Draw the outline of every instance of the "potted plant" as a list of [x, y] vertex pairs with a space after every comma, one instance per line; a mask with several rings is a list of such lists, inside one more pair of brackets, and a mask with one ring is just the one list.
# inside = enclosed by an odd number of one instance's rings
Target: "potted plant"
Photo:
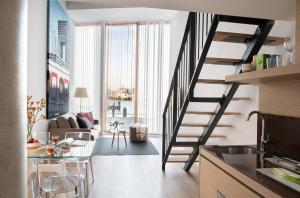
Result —
[[35, 140], [32, 136], [32, 131], [34, 126], [38, 121], [46, 119], [46, 115], [41, 112], [45, 109], [46, 105], [46, 102], [44, 98], [41, 99], [37, 101], [33, 101], [32, 98], [32, 96], [27, 96], [27, 143], [38, 143], [38, 140]]
[[113, 127], [114, 130], [118, 130], [119, 128], [119, 126], [123, 126], [124, 124], [125, 123], [117, 120], [113, 121], [115, 122], [109, 122], [109, 126], [112, 127]]

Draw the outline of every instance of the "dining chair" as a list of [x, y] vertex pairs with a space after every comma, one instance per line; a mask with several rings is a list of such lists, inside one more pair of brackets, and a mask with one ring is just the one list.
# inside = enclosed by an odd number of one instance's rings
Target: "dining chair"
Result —
[[[71, 193], [73, 190], [75, 197], [82, 198], [84, 197], [84, 193], [82, 181], [80, 173], [78, 159], [76, 167], [72, 166], [71, 168], [67, 166], [68, 159], [57, 159], [51, 158], [53, 159], [42, 159], [38, 160], [37, 165], [38, 184], [39, 190], [39, 196], [48, 198], [53, 195], [64, 193]], [[73, 159], [73, 163], [76, 161]]]
[[[90, 166], [90, 168], [92, 179], [93, 184], [94, 182], [94, 173], [92, 161], [92, 156], [88, 156], [90, 157], [79, 158], [79, 161], [80, 163], [83, 167], [85, 171], [85, 178], [84, 187], [86, 194], [89, 194], [89, 181], [88, 166]], [[77, 141], [86, 141], [87, 143], [92, 140], [91, 136], [92, 137], [90, 132], [66, 132], [65, 135], [65, 139], [69, 138], [73, 138], [74, 140], [74, 144], [77, 145], [76, 142]], [[72, 147], [72, 142], [71, 145]]]

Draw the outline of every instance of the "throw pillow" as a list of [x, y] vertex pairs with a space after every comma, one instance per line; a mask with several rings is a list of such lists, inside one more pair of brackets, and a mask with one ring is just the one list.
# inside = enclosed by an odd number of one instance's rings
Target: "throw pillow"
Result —
[[93, 129], [93, 126], [89, 119], [85, 117], [78, 117], [77, 120], [80, 127], [80, 128], [84, 128]]
[[71, 127], [68, 121], [65, 117], [59, 116], [61, 117], [57, 117], [57, 123], [59, 128], [71, 128]]
[[88, 112], [81, 112], [80, 114], [79, 112], [77, 116], [80, 117], [86, 117], [93, 125], [93, 119], [92, 115]]
[[68, 120], [72, 128], [78, 128], [76, 129], [80, 128], [78, 122], [76, 120], [75, 121], [73, 117], [69, 117]]

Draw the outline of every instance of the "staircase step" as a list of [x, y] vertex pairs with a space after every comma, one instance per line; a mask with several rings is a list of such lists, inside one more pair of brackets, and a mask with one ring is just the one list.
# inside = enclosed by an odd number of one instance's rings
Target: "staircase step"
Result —
[[[254, 35], [241, 33], [227, 32], [223, 32], [219, 31], [217, 32], [216, 32], [214, 37], [213, 40], [214, 41], [228, 42], [235, 43], [245, 43], [249, 41], [252, 37]], [[263, 45], [274, 46], [275, 46], [283, 44], [285, 40], [284, 38], [280, 37], [268, 36]]]
[[[197, 138], [201, 137], [201, 134], [197, 133], [179, 133], [178, 132], [177, 137], [182, 138]], [[211, 135], [210, 138], [224, 138], [227, 136], [223, 135], [219, 135], [215, 134], [213, 135]]]
[[[201, 111], [186, 111], [186, 114], [201, 115], [215, 115], [215, 112]], [[224, 112], [223, 116], [224, 115], [241, 115], [241, 113], [239, 112]]]
[[224, 81], [226, 80], [212, 79], [198, 79], [197, 83], [208, 84], [229, 84]]
[[239, 59], [229, 58], [223, 58], [211, 57], [207, 57], [205, 61], [205, 64], [209, 64], [224, 65], [229, 65], [234, 66], [232, 65], [240, 64], [238, 63], [242, 60]]
[[[188, 127], [209, 127], [209, 126], [208, 124], [198, 123], [182, 123], [181, 126]], [[233, 127], [232, 125], [228, 124], [217, 124], [216, 127]]]
[[[222, 98], [210, 97], [209, 98], [203, 97], [192, 97], [190, 100], [190, 102], [202, 102], [213, 103], [217, 103], [221, 102]], [[252, 98], [248, 97], [234, 97], [233, 96], [232, 101], [247, 100], [249, 100]]]

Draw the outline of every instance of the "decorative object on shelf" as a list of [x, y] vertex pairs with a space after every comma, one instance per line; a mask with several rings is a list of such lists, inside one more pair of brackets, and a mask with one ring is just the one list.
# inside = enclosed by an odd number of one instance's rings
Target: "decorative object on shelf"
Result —
[[109, 126], [112, 127], [113, 127], [114, 130], [119, 130], [119, 126], [123, 126], [124, 124], [124, 122], [116, 120], [113, 122], [109, 122]]
[[266, 69], [266, 61], [268, 57], [269, 59], [270, 55], [266, 54], [259, 54], [257, 55], [256, 56], [256, 70], [259, 71], [265, 69]]
[[76, 87], [74, 95], [75, 98], [79, 98], [80, 100], [80, 112], [82, 112], [82, 98], [88, 98], [87, 89], [83, 87]]
[[248, 72], [255, 71], [256, 70], [256, 66], [252, 64], [243, 64], [242, 67], [242, 72], [245, 73], [243, 72]]
[[294, 53], [294, 46], [292, 42], [292, 39], [289, 37], [285, 37], [284, 45], [284, 49], [288, 52], [289, 56], [287, 64], [295, 64], [294, 55], [295, 51]]
[[253, 57], [253, 63], [255, 59], [256, 70], [259, 71], [263, 70], [264, 69], [268, 69], [277, 67], [281, 67], [282, 65], [282, 55], [270, 54], [259, 54]]
[[42, 113], [46, 106], [46, 102], [44, 98], [41, 98], [41, 99], [37, 101], [33, 101], [32, 98], [32, 96], [27, 96], [27, 142], [30, 143], [37, 143], [37, 142], [32, 136], [32, 130], [34, 126], [37, 122], [46, 118], [45, 114]]

